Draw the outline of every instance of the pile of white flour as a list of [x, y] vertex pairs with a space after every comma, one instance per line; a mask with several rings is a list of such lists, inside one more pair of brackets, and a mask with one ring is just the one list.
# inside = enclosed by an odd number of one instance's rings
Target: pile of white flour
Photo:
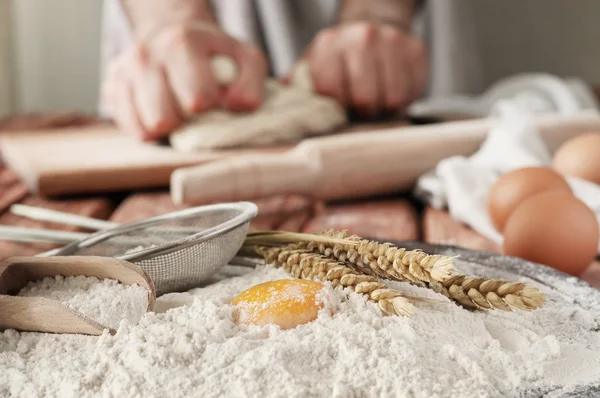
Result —
[[78, 311], [103, 325], [114, 329], [118, 328], [120, 323], [124, 319], [137, 323], [148, 309], [148, 292], [145, 288], [135, 285], [127, 285], [119, 283], [115, 280], [109, 279], [99, 280], [98, 278], [81, 276], [71, 277], [56, 276], [52, 278], [45, 278], [41, 281], [31, 282], [19, 292], [19, 296], [27, 296], [42, 297], [54, 300], [74, 310]]
[[[262, 282], [289, 277], [284, 271], [266, 267], [249, 270], [228, 266], [226, 272], [241, 274], [205, 288], [159, 297], [155, 313], [146, 313], [137, 324], [123, 320], [116, 334], [97, 337], [6, 332], [0, 335], [0, 396], [106, 397], [220, 397], [227, 396], [270, 397], [441, 397], [560, 396], [585, 384], [599, 385], [600, 375], [600, 305], [593, 309], [583, 309], [564, 294], [575, 291], [571, 281], [556, 281], [561, 292], [537, 285], [548, 294], [548, 303], [543, 309], [532, 312], [468, 312], [430, 291], [398, 283], [393, 286], [412, 295], [440, 299], [443, 303], [434, 305], [421, 303], [412, 318], [382, 317], [377, 307], [354, 293], [335, 291], [337, 312], [331, 316], [323, 312], [314, 322], [286, 331], [273, 327], [242, 327], [232, 322], [233, 309], [228, 303], [242, 290]], [[103, 283], [92, 289], [101, 291]]]

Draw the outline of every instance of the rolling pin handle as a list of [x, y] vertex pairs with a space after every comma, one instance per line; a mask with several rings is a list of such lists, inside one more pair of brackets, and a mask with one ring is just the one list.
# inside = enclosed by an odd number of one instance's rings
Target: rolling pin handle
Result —
[[229, 159], [225, 159], [202, 165], [183, 168], [174, 171], [171, 176], [171, 194], [174, 204], [197, 204], [223, 200], [229, 201], [254, 199], [271, 195], [297, 193], [310, 193], [316, 180], [317, 170], [307, 158], [286, 155], [252, 155]]

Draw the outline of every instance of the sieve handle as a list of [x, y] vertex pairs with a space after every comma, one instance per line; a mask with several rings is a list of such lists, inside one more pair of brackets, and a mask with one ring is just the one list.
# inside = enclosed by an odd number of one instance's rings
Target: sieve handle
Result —
[[48, 257], [57, 255], [62, 249], [62, 247], [58, 247], [60, 248], [53, 249], [45, 252], [39, 253], [34, 256], [38, 257]]
[[[96, 230], [108, 229], [117, 226], [119, 224], [101, 220], [82, 216], [70, 213], [38, 207], [18, 204], [13, 204], [10, 209], [11, 213], [34, 220], [51, 222]], [[25, 229], [17, 232], [13, 230], [6, 230], [10, 227], [4, 227], [6, 234], [0, 228], [0, 239], [10, 240], [24, 242], [29, 242], [70, 243], [71, 241], [56, 240], [57, 233], [62, 235], [66, 235], [65, 231], [47, 230], [38, 230], [35, 234], [35, 238], [41, 238], [38, 240], [32, 240], [32, 229]], [[58, 253], [62, 248], [57, 248], [36, 255], [42, 257], [52, 256]], [[80, 240], [88, 235], [80, 232], [76, 239], [73, 232], [68, 235], [75, 240]], [[42, 237], [49, 239], [45, 240], [41, 240]]]
[[[98, 231], [111, 229], [120, 226], [121, 224], [93, 218], [78, 215], [70, 213], [38, 207], [25, 205], [20, 205], [19, 204], [11, 206], [10, 210], [13, 214], [40, 221], [44, 221], [85, 228]], [[190, 228], [187, 232], [185, 228], [177, 228], [179, 232], [197, 233], [198, 229]]]
[[31, 228], [26, 228], [7, 226], [0, 226], [0, 239], [21, 242], [53, 243], [66, 244], [86, 238], [88, 234], [84, 233], [68, 231], [51, 230]]
[[11, 206], [10, 210], [13, 214], [35, 220], [50, 222], [67, 225], [80, 227], [92, 230], [100, 230], [113, 228], [120, 225], [117, 223], [111, 222], [87, 217], [65, 212], [38, 207], [19, 204], [15, 204]]

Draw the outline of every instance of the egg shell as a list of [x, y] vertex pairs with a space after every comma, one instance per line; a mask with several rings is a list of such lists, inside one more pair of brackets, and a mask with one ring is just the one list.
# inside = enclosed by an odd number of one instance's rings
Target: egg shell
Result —
[[573, 275], [579, 275], [594, 259], [596, 255], [599, 241], [599, 227], [594, 212], [580, 200], [567, 192], [554, 190], [541, 193], [531, 197], [522, 202], [513, 212], [506, 223], [504, 231], [504, 250], [505, 254], [522, 258], [531, 261], [550, 266], [563, 272]]
[[266, 282], [252, 287], [240, 293], [230, 304], [236, 306], [235, 321], [239, 323], [263, 326], [270, 324], [277, 325], [283, 330], [293, 328], [299, 325], [308, 323], [317, 318], [319, 312], [328, 302], [324, 284], [315, 281], [296, 279], [285, 279]]
[[488, 209], [490, 217], [495, 227], [501, 232], [504, 230], [507, 219], [520, 203], [532, 196], [545, 191], [558, 190], [571, 193], [572, 191], [564, 177], [549, 167], [526, 167], [504, 174], [495, 183], [490, 191], [488, 198]]
[[600, 133], [590, 133], [573, 138], [564, 143], [556, 152], [553, 158], [553, 167], [563, 175], [576, 177], [600, 184]]

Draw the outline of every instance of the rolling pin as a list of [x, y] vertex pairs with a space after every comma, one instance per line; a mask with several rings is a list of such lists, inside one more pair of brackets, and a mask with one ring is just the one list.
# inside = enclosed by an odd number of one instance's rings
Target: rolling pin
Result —
[[[444, 158], [456, 155], [467, 156], [473, 154], [484, 141], [489, 130], [495, 123], [494, 119], [478, 119], [466, 121], [452, 122], [429, 125], [394, 128], [372, 132], [359, 132], [314, 138], [303, 141], [292, 150], [278, 154], [242, 156], [175, 170], [171, 176], [171, 197], [176, 204], [195, 204], [203, 202], [247, 200], [272, 195], [294, 193], [325, 200], [347, 199], [396, 192], [410, 188], [422, 174], [428, 171]], [[551, 153], [563, 142], [574, 136], [591, 131], [600, 131], [600, 115], [594, 111], [587, 111], [571, 116], [552, 114], [535, 117], [534, 123]]]

